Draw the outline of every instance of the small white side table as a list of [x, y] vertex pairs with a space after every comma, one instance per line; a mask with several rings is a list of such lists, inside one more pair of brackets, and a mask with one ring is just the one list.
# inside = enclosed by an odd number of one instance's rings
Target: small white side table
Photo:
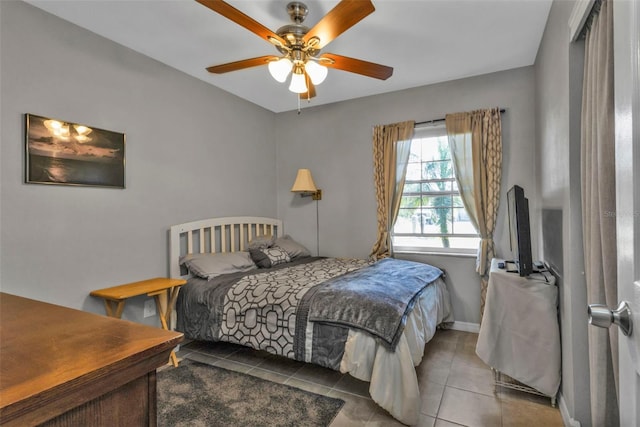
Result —
[[[491, 266], [483, 318], [476, 347], [476, 354], [494, 370], [495, 385], [550, 397], [552, 406], [555, 406], [557, 392], [560, 384], [561, 374], [561, 348], [557, 309], [558, 301], [558, 290], [555, 284], [555, 278], [550, 272], [544, 271], [523, 278], [506, 268], [500, 269], [497, 265], [504, 260], [493, 259]], [[504, 379], [504, 374], [514, 380]]]

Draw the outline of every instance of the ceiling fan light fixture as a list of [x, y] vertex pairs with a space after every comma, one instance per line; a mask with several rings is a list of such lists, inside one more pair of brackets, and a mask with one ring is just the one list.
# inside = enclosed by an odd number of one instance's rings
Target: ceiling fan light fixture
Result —
[[291, 82], [289, 88], [290, 91], [298, 94], [307, 92], [308, 90], [306, 83], [304, 74], [300, 73], [295, 73], [295, 71], [292, 75]]
[[278, 39], [272, 36], [268, 36], [267, 39], [268, 41], [277, 47], [283, 48], [285, 47], [283, 43]]
[[276, 81], [284, 83], [291, 74], [289, 90], [298, 94], [298, 102], [303, 98], [310, 99], [316, 95], [316, 86], [324, 81], [328, 73], [328, 67], [382, 80], [388, 79], [393, 74], [393, 68], [353, 58], [329, 53], [320, 54], [321, 50], [336, 38], [376, 10], [371, 0], [337, 0], [337, 5], [326, 14], [310, 29], [303, 24], [309, 8], [299, 0], [293, 0], [286, 6], [293, 23], [281, 27], [275, 32], [266, 27], [223, 0], [196, 0], [204, 6], [243, 27], [273, 45], [281, 53], [276, 56], [268, 55], [207, 67], [207, 71], [217, 74], [221, 74], [257, 66], [268, 65], [270, 73]]
[[293, 65], [291, 61], [288, 58], [284, 57], [278, 60], [269, 62], [268, 64], [268, 68], [271, 75], [275, 80], [281, 83], [285, 82], [288, 76], [292, 69]]
[[322, 65], [321, 65], [314, 61], [309, 60], [305, 64], [305, 70], [309, 76], [311, 80], [314, 85], [319, 85], [324, 81], [327, 76], [328, 72], [328, 68]]

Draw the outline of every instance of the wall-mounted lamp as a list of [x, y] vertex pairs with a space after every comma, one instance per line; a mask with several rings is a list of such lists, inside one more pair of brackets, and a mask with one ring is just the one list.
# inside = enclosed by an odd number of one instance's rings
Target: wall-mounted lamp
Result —
[[291, 187], [291, 192], [300, 193], [302, 197], [306, 197], [311, 196], [313, 200], [322, 200], [322, 190], [317, 188], [313, 180], [311, 173], [309, 169], [298, 169], [297, 176], [292, 188]]
[[290, 192], [300, 193], [302, 197], [306, 197], [311, 196], [316, 202], [316, 253], [319, 257], [320, 252], [319, 249], [319, 205], [318, 201], [322, 199], [322, 190], [317, 188], [313, 180], [311, 173], [309, 169], [299, 169], [297, 173], [296, 179]]

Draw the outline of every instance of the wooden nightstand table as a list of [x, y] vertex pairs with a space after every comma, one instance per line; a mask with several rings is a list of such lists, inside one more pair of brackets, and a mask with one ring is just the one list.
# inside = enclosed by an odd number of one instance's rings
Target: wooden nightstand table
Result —
[[[155, 298], [159, 318], [163, 329], [169, 330], [167, 319], [171, 319], [171, 314], [174, 308], [178, 293], [180, 287], [186, 284], [186, 280], [181, 279], [159, 278], [154, 278], [147, 280], [125, 284], [93, 291], [89, 294], [92, 296], [103, 298], [107, 316], [117, 318], [121, 318], [125, 303], [127, 299], [138, 296], [145, 295]], [[174, 351], [171, 351], [170, 358], [174, 366], [178, 367], [178, 362]]]

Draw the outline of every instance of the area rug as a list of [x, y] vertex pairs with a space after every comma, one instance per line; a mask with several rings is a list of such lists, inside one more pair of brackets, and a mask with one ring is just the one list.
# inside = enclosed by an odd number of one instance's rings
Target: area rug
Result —
[[158, 426], [166, 427], [183, 426], [279, 426], [312, 426], [325, 427], [330, 424], [344, 404], [342, 400], [320, 395], [248, 375], [189, 360], [183, 360], [178, 368], [170, 368], [162, 370], [157, 374], [158, 416]]

